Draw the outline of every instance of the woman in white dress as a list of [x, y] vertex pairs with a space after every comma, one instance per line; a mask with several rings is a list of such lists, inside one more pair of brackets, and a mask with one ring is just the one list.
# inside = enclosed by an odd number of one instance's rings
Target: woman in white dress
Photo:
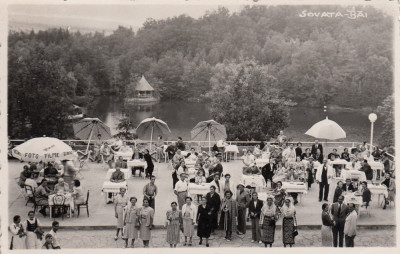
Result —
[[185, 240], [184, 245], [185, 247], [187, 244], [187, 239], [189, 236], [189, 246], [192, 246], [192, 238], [194, 234], [194, 225], [196, 220], [197, 208], [193, 203], [192, 205], [192, 198], [190, 197], [186, 197], [186, 202], [187, 203], [182, 206], [183, 228], [183, 232]]
[[127, 195], [125, 195], [126, 193], [126, 189], [124, 188], [120, 188], [120, 193], [115, 199], [115, 217], [117, 220], [117, 230], [116, 235], [114, 239], [117, 240], [118, 240], [119, 233], [121, 230], [121, 235], [123, 235], [122, 228], [123, 230], [124, 223], [123, 210], [127, 205], [129, 200]]
[[14, 216], [12, 225], [10, 226], [10, 230], [12, 235], [10, 247], [10, 249], [26, 249], [26, 234], [23, 227], [21, 223], [21, 219], [19, 215], [15, 215], [17, 216]]
[[127, 248], [129, 239], [131, 239], [131, 248], [134, 248], [134, 243], [136, 238], [137, 240], [138, 236], [138, 231], [140, 226], [139, 222], [138, 213], [139, 215], [139, 210], [136, 205], [137, 201], [137, 197], [132, 197], [130, 198], [130, 202], [125, 208], [125, 214], [124, 218], [125, 232], [123, 238], [125, 238], [125, 248]]

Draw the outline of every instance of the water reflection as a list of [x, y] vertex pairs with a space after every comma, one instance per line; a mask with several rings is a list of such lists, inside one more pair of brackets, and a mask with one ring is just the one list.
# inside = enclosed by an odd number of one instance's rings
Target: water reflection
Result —
[[[167, 122], [172, 132], [169, 139], [176, 139], [179, 135], [185, 140], [190, 140], [190, 131], [198, 122], [211, 119], [206, 103], [171, 101], [162, 101], [157, 104], [138, 105], [126, 104], [122, 100], [112, 96], [107, 96], [99, 98], [92, 110], [88, 110], [88, 116], [93, 117], [98, 117], [108, 125], [112, 129], [112, 134], [116, 134], [116, 127], [120, 119], [127, 116], [136, 125], [145, 118], [154, 117], [161, 119]], [[358, 141], [369, 140], [370, 130], [370, 123], [367, 115], [371, 112], [335, 111], [332, 110], [327, 112], [329, 119], [336, 121], [346, 132], [347, 138], [342, 141]], [[326, 116], [322, 109], [301, 107], [291, 108], [290, 116], [291, 120], [288, 127], [285, 131], [286, 135], [294, 141], [300, 140], [305, 141], [311, 141], [315, 139], [304, 134], [313, 124], [325, 118]], [[378, 115], [378, 119], [375, 125], [375, 137], [378, 137], [381, 130], [382, 122]]]

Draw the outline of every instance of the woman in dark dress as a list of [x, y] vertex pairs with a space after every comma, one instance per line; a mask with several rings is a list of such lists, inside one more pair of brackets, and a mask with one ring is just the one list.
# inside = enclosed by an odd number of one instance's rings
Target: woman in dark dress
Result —
[[215, 229], [219, 228], [218, 227], [218, 216], [221, 203], [221, 200], [219, 194], [215, 192], [216, 188], [216, 187], [212, 185], [210, 188], [210, 192], [206, 194], [207, 205], [210, 209], [211, 213], [210, 218], [211, 229], [211, 233], [214, 233]]
[[341, 159], [345, 160], [349, 162], [350, 162], [350, 155], [348, 151], [348, 148], [345, 148], [343, 153], [341, 155]]
[[268, 196], [266, 202], [263, 206], [261, 210], [260, 216], [260, 220], [259, 222], [262, 229], [262, 240], [266, 248], [269, 244], [270, 248], [274, 242], [275, 230], [276, 226], [276, 222], [278, 219], [278, 208], [275, 206], [272, 194], [271, 196]]
[[322, 206], [322, 211], [323, 209], [322, 216], [321, 236], [322, 247], [332, 247], [333, 240], [332, 231], [332, 226], [334, 226], [334, 225], [333, 221], [329, 213], [329, 205], [326, 203], [325, 202]]
[[281, 209], [282, 219], [283, 217], [282, 226], [282, 230], [283, 236], [282, 238], [284, 246], [289, 245], [291, 248], [295, 243], [295, 239], [293, 233], [295, 229], [295, 217], [296, 211], [293, 204], [293, 200], [291, 197], [287, 197], [286, 199], [285, 197], [285, 202]]
[[154, 169], [154, 166], [151, 155], [148, 149], [146, 149], [145, 151], [144, 158], [145, 162], [146, 160], [147, 166], [146, 173], [146, 177], [151, 177]]
[[202, 243], [203, 238], [206, 238], [206, 247], [209, 247], [208, 238], [210, 237], [211, 231], [211, 212], [210, 208], [207, 204], [207, 200], [206, 197], [202, 197], [201, 203], [198, 207], [198, 210], [197, 214], [196, 219], [198, 226], [197, 231], [197, 235], [200, 239], [199, 244], [200, 246]]

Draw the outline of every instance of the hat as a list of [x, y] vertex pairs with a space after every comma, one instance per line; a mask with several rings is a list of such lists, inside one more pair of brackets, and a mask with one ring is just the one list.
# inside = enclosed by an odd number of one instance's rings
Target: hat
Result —
[[246, 186], [242, 183], [239, 183], [237, 186], [238, 189], [239, 187], [240, 186], [241, 186], [245, 187]]
[[267, 194], [266, 200], [270, 199], [274, 200], [274, 196], [270, 194], [268, 196]]

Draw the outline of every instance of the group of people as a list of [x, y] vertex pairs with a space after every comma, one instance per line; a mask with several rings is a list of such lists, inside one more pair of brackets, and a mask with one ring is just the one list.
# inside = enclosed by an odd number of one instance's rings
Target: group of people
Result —
[[9, 228], [11, 233], [11, 238], [10, 249], [61, 249], [57, 234], [59, 227], [59, 221], [52, 221], [52, 228], [49, 232], [45, 234], [42, 228], [41, 222], [35, 215], [35, 211], [29, 211], [28, 218], [24, 221], [21, 220], [21, 216], [17, 215], [14, 216], [13, 221]]

